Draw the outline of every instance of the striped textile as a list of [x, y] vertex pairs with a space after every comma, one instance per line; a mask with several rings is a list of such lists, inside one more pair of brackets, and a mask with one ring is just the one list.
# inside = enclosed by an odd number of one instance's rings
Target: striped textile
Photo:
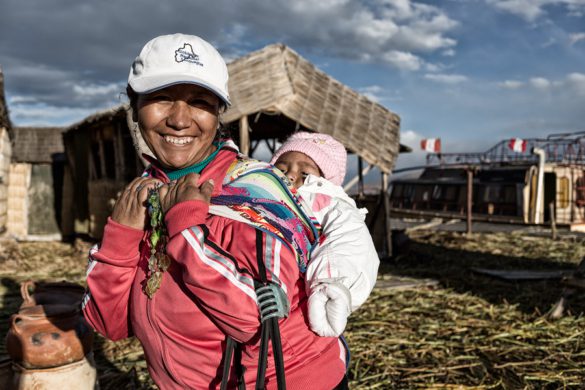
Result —
[[259, 229], [276, 237], [292, 248], [296, 255], [298, 264], [301, 272], [305, 272], [309, 255], [318, 238], [320, 226], [310, 210], [306, 209], [296, 194], [296, 191], [281, 172], [268, 164], [239, 155], [229, 168], [223, 182], [221, 195], [211, 197], [212, 213], [215, 206], [226, 206], [238, 216], [238, 220], [242, 220]]

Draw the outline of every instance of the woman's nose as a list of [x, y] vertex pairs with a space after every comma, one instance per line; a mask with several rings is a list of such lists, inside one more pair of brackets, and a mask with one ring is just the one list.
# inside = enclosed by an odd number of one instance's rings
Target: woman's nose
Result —
[[185, 102], [178, 100], [179, 101], [174, 101], [167, 117], [167, 124], [168, 126], [178, 130], [186, 128], [190, 126], [191, 120], [190, 110], [188, 104]]

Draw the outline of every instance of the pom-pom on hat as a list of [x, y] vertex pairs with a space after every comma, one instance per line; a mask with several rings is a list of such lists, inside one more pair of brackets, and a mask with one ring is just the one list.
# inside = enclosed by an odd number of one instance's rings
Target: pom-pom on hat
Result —
[[210, 44], [198, 36], [181, 34], [161, 35], [146, 43], [139, 55], [134, 61], [130, 69], [128, 83], [135, 92], [141, 94], [149, 93], [172, 85], [187, 83], [198, 85], [209, 90], [218, 96], [226, 105], [230, 105], [228, 89], [228, 70], [225, 62], [217, 50]]
[[312, 159], [323, 173], [324, 178], [336, 185], [342, 185], [346, 173], [347, 153], [345, 147], [331, 136], [326, 134], [305, 132], [297, 132], [290, 136], [276, 152], [269, 163], [274, 164], [280, 156], [287, 152], [294, 151], [303, 153]]

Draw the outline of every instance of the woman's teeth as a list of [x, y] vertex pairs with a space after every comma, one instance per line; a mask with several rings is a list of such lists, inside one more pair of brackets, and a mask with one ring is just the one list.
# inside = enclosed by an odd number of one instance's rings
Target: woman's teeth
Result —
[[170, 136], [166, 135], [165, 137], [164, 135], [164, 140], [169, 143], [171, 143], [177, 145], [182, 145], [187, 144], [193, 141], [194, 137], [178, 137]]

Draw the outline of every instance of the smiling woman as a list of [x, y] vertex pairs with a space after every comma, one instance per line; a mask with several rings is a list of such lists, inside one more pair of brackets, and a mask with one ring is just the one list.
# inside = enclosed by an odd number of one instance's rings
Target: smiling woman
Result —
[[[83, 307], [85, 317], [97, 331], [114, 340], [134, 335], [141, 341], [152, 378], [161, 389], [267, 388], [318, 389], [346, 388], [344, 346], [336, 337], [320, 337], [311, 331], [304, 314], [307, 310], [307, 294], [303, 277], [310, 251], [319, 238], [309, 212], [299, 201], [295, 189], [278, 169], [240, 154], [232, 141], [218, 137], [219, 115], [229, 104], [227, 67], [218, 52], [208, 43], [196, 36], [176, 34], [158, 37], [147, 43], [132, 65], [127, 88], [134, 119], [154, 156], [143, 176], [130, 183], [121, 194], [105, 227], [102, 243], [91, 251], [87, 280], [88, 288]], [[267, 349], [270, 336], [275, 364], [267, 366]]]

